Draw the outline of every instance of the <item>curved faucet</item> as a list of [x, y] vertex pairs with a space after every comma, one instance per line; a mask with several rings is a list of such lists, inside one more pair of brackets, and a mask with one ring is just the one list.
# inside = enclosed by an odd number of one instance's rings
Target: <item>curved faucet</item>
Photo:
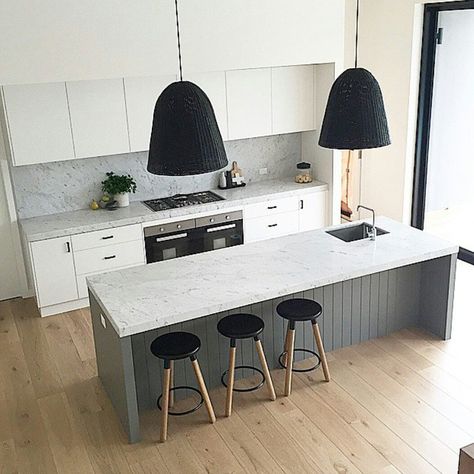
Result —
[[376, 219], [376, 214], [374, 209], [362, 205], [358, 205], [357, 210], [358, 212], [360, 209], [364, 209], [372, 213], [372, 230], [368, 232], [368, 236], [370, 240], [375, 241], [377, 232], [375, 223]]

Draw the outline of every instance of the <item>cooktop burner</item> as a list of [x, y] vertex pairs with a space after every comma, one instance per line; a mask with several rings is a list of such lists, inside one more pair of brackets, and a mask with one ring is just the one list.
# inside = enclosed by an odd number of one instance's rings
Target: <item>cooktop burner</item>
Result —
[[147, 207], [156, 212], [176, 208], [185, 207], [208, 203], [223, 200], [224, 198], [210, 191], [205, 191], [189, 194], [179, 194], [169, 197], [162, 198], [144, 201], [143, 202]]

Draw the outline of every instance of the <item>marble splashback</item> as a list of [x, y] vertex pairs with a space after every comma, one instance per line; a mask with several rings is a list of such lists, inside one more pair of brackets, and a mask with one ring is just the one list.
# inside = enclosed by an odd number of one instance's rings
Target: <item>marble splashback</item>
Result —
[[[137, 193], [130, 196], [132, 201], [148, 199], [182, 193], [199, 191], [217, 187], [218, 172], [195, 176], [183, 177], [172, 177], [156, 176], [147, 172], [147, 152], [125, 154], [17, 167], [12, 168], [12, 175], [19, 218], [26, 218], [86, 208], [91, 199], [101, 197], [101, 182], [105, 177], [105, 172], [112, 171], [118, 174], [128, 173], [134, 177], [137, 183]], [[280, 178], [294, 175], [297, 163], [301, 158], [301, 133], [289, 134], [225, 142], [229, 162], [237, 161], [248, 182]], [[259, 175], [260, 168], [268, 168], [268, 175]]]

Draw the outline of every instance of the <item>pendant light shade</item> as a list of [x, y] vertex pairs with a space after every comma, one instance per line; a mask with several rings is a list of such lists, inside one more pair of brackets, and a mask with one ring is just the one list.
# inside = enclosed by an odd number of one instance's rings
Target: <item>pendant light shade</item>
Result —
[[197, 175], [214, 171], [224, 168], [228, 163], [222, 138], [211, 102], [203, 90], [193, 83], [188, 81], [181, 81], [170, 84], [160, 95], [155, 106], [149, 152], [148, 171], [153, 174], [171, 176]]
[[345, 71], [334, 83], [330, 93], [319, 140], [319, 145], [325, 148], [345, 150], [359, 150], [377, 148], [387, 146], [391, 143], [382, 93], [378, 82], [370, 72], [362, 68], [353, 68]]

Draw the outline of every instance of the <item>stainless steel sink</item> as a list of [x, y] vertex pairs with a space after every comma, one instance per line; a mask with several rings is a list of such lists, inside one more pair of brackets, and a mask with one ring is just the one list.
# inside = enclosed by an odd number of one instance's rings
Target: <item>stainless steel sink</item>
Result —
[[[369, 238], [372, 227], [371, 225], [366, 223], [362, 223], [362, 224], [350, 226], [331, 231], [325, 231], [329, 234], [337, 238], [346, 242], [351, 242], [365, 239]], [[376, 226], [377, 234], [375, 235], [379, 236], [390, 233], [386, 231], [377, 227]]]

